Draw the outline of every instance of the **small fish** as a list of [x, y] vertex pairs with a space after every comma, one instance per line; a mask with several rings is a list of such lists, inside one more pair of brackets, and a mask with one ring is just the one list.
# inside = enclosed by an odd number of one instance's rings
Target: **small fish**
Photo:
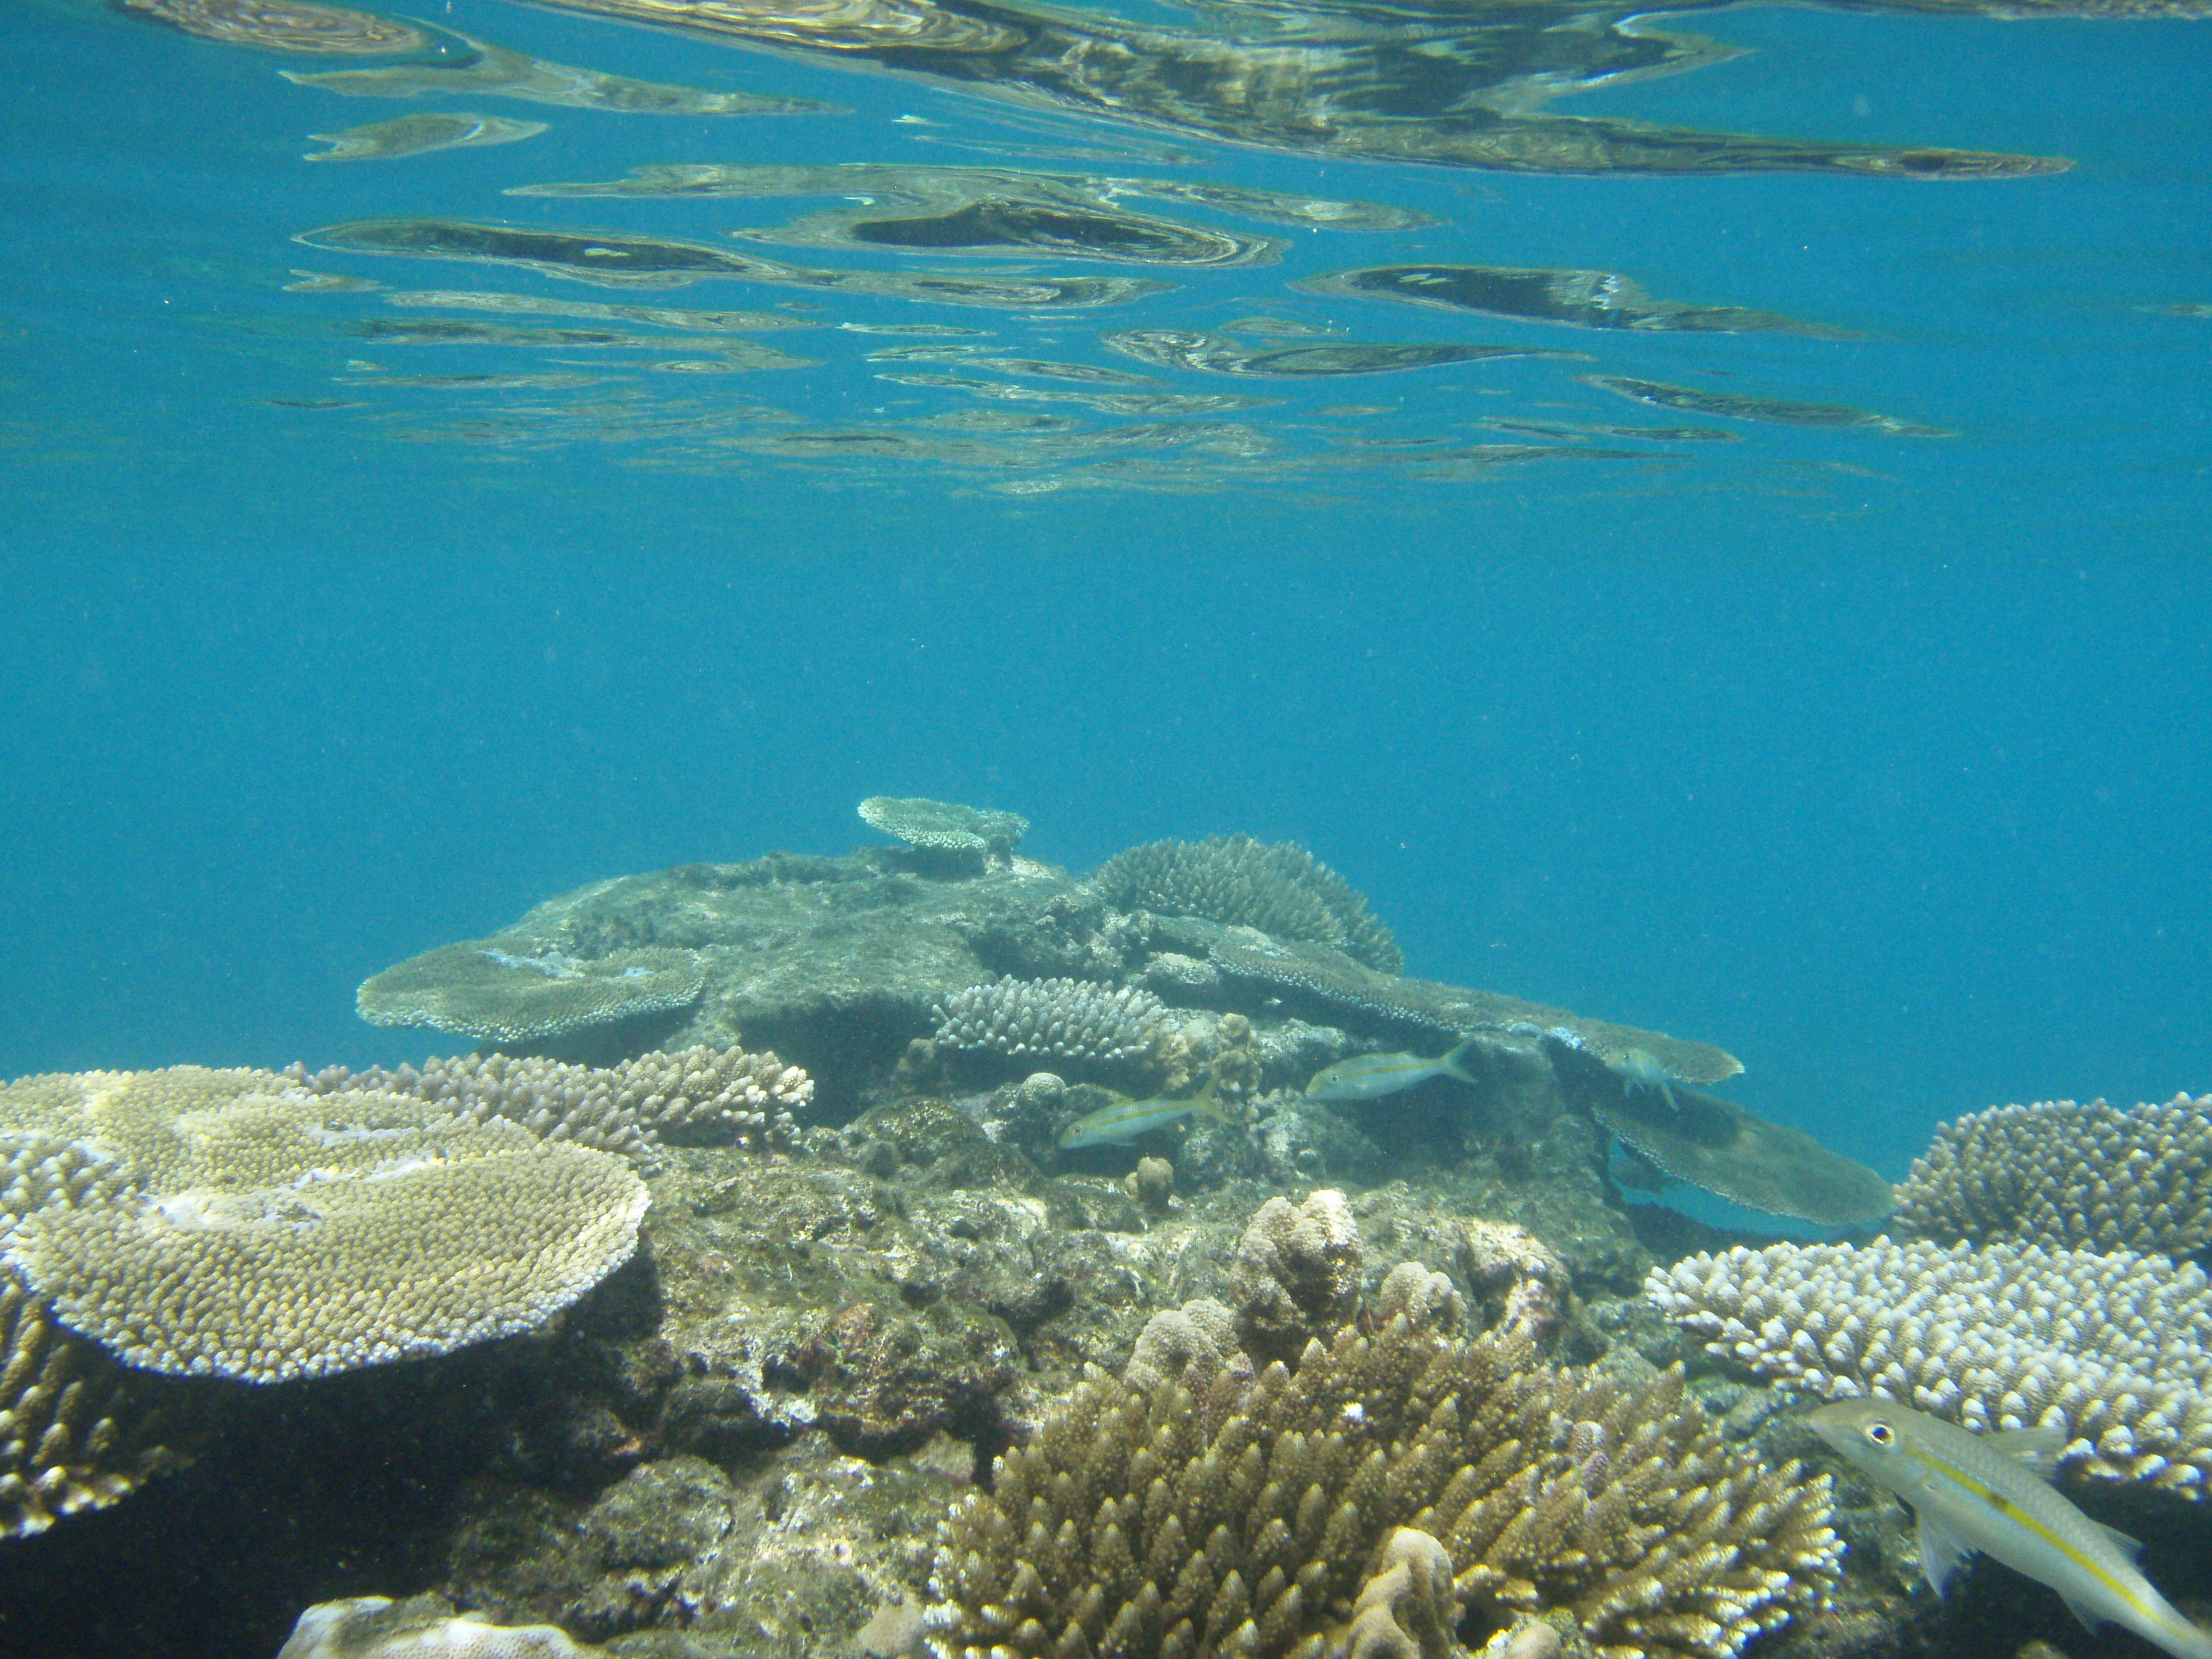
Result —
[[1326, 1101], [1367, 1101], [1402, 1091], [1438, 1076], [1449, 1076], [1473, 1085], [1477, 1080], [1464, 1069], [1463, 1061], [1475, 1039], [1466, 1039], [1441, 1058], [1425, 1059], [1401, 1051], [1355, 1056], [1323, 1068], [1309, 1079], [1304, 1092], [1307, 1098]]
[[1624, 1092], [1632, 1093], [1638, 1090], [1655, 1091], [1662, 1096], [1670, 1111], [1679, 1114], [1680, 1107], [1673, 1091], [1673, 1076], [1658, 1059], [1647, 1049], [1637, 1047], [1629, 1048], [1616, 1060], [1607, 1062], [1610, 1069], [1623, 1080]]
[[1939, 1595], [1956, 1567], [1978, 1551], [2055, 1589], [2075, 1615], [2094, 1632], [2105, 1619], [2122, 1625], [2181, 1659], [2212, 1659], [2212, 1635], [2183, 1617], [2131, 1564], [2142, 1547], [2136, 1540], [2091, 1520], [2047, 1482], [2068, 1434], [2056, 1425], [1982, 1435], [1883, 1400], [1856, 1399], [1820, 1407], [1807, 1419], [1815, 1432], [1846, 1460], [1914, 1508], [1923, 1571]]
[[1224, 1124], [1234, 1121], [1215, 1099], [1211, 1081], [1195, 1095], [1180, 1098], [1160, 1097], [1142, 1100], [1122, 1098], [1074, 1120], [1062, 1130], [1056, 1144], [1063, 1150], [1126, 1144], [1150, 1130], [1168, 1127], [1199, 1112]]

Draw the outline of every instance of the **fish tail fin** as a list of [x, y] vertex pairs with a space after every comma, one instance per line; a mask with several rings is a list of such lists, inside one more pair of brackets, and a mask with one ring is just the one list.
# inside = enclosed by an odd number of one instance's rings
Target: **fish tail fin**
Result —
[[1217, 1122], [1234, 1126], [1238, 1122], [1228, 1108], [1218, 1100], [1215, 1092], [1218, 1080], [1210, 1075], [1196, 1095], [1192, 1097], [1196, 1111]]
[[1471, 1035], [1463, 1038], [1443, 1056], [1439, 1062], [1443, 1073], [1469, 1085], [1477, 1084], [1477, 1079], [1465, 1067], [1466, 1058], [1478, 1040]]

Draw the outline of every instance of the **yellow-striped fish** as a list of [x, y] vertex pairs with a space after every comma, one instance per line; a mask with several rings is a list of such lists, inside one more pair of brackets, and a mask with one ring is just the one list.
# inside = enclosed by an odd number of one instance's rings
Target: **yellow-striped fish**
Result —
[[1307, 1098], [1326, 1101], [1370, 1100], [1407, 1089], [1437, 1076], [1449, 1076], [1471, 1085], [1476, 1079], [1465, 1070], [1462, 1062], [1475, 1040], [1468, 1037], [1441, 1058], [1424, 1059], [1402, 1051], [1354, 1056], [1322, 1069], [1309, 1080], [1304, 1091]]
[[2067, 1435], [2056, 1426], [1982, 1435], [1886, 1401], [1857, 1399], [1826, 1405], [1809, 1414], [1808, 1424], [1835, 1451], [1914, 1508], [1922, 1569], [1939, 1595], [1953, 1571], [1972, 1554], [1982, 1552], [2056, 1590], [2075, 1616], [2093, 1631], [2106, 1619], [2122, 1625], [2181, 1659], [2212, 1659], [2212, 1635], [2191, 1623], [2167, 1602], [2132, 1564], [2141, 1545], [2084, 1515], [2047, 1482]]
[[1181, 1098], [1160, 1097], [1142, 1100], [1122, 1098], [1074, 1120], [1061, 1131], [1056, 1145], [1062, 1150], [1125, 1144], [1148, 1131], [1176, 1123], [1195, 1113], [1202, 1113], [1219, 1122], [1231, 1122], [1231, 1118], [1215, 1099], [1212, 1081], [1196, 1094]]

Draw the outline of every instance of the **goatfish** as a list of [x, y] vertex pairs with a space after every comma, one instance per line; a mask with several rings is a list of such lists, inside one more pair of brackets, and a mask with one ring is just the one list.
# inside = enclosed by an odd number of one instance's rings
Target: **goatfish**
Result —
[[1408, 1089], [1435, 1077], [1446, 1075], [1473, 1085], [1476, 1080], [1462, 1064], [1475, 1041], [1470, 1036], [1439, 1059], [1424, 1059], [1402, 1051], [1354, 1056], [1322, 1069], [1310, 1078], [1304, 1090], [1305, 1097], [1324, 1101], [1367, 1101]]
[[1624, 1096], [1639, 1090], [1658, 1092], [1671, 1112], [1679, 1114], [1680, 1108], [1673, 1091], [1674, 1077], [1654, 1054], [1642, 1047], [1632, 1047], [1615, 1059], [1607, 1062], [1609, 1068], [1622, 1079]]
[[1171, 1126], [1199, 1112], [1223, 1124], [1235, 1121], [1214, 1097], [1212, 1080], [1195, 1095], [1177, 1098], [1162, 1096], [1142, 1100], [1121, 1098], [1074, 1120], [1061, 1131], [1056, 1144], [1062, 1151], [1125, 1144], [1152, 1130]]
[[1918, 1548], [1923, 1572], [1939, 1595], [1955, 1569], [1978, 1551], [2055, 1589], [2075, 1615], [2093, 1632], [2106, 1619], [2134, 1632], [2180, 1659], [2212, 1659], [2212, 1635], [2193, 1624], [2166, 1601], [2133, 1565], [2140, 1543], [2087, 1517], [2047, 1481], [2069, 1436], [2058, 1426], [1980, 1434], [1886, 1401], [1856, 1398], [1818, 1407], [1808, 1418], [1811, 1429], [1853, 1466], [1911, 1505], [1917, 1517]]

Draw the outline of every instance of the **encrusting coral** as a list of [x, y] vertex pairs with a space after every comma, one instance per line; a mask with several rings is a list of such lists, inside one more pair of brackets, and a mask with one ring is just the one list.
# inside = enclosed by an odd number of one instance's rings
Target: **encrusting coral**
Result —
[[725, 1141], [752, 1151], [787, 1147], [797, 1133], [793, 1114], [812, 1100], [813, 1083], [803, 1069], [785, 1065], [774, 1053], [696, 1047], [673, 1052], [654, 1051], [605, 1068], [496, 1054], [461, 1056], [355, 1073], [339, 1066], [311, 1074], [297, 1062], [283, 1073], [317, 1095], [362, 1090], [406, 1095], [477, 1121], [497, 1117], [517, 1122], [544, 1139], [568, 1141], [622, 1154], [649, 1167], [656, 1161], [661, 1142]]
[[1370, 967], [1395, 975], [1403, 968], [1403, 957], [1389, 929], [1369, 913], [1366, 899], [1333, 870], [1296, 844], [1268, 845], [1241, 834], [1190, 842], [1165, 840], [1129, 848], [1103, 864], [1091, 878], [1092, 886], [1108, 902], [1121, 909], [1193, 915], [1226, 924], [1253, 927], [1281, 939], [1310, 941], [1334, 946]]
[[1646, 1295], [1670, 1318], [1706, 1339], [1708, 1351], [1833, 1398], [1877, 1394], [1982, 1431], [2062, 1424], [2072, 1437], [2061, 1459], [2069, 1469], [2203, 1498], [2212, 1485], [2212, 1285], [2202, 1271], [2156, 1255], [2112, 1255], [1997, 1244], [1974, 1248], [1881, 1239], [1865, 1246], [1786, 1244], [1696, 1255], [1650, 1274]]
[[2123, 1111], [2100, 1100], [2082, 1106], [2069, 1101], [1995, 1108], [1944, 1124], [1896, 1193], [1896, 1226], [1902, 1232], [1941, 1242], [2006, 1242], [2103, 1251], [2135, 1250], [2182, 1257], [2212, 1245], [2212, 1098], [2180, 1096], [2163, 1105], [2144, 1104]]
[[369, 978], [356, 992], [357, 1012], [370, 1024], [389, 1027], [423, 1026], [503, 1044], [534, 1041], [688, 1006], [701, 996], [706, 976], [698, 956], [691, 951], [657, 947], [617, 951], [603, 957], [582, 960], [534, 940], [518, 937], [459, 941], [410, 957]]
[[1114, 988], [1069, 978], [1022, 980], [1008, 975], [994, 983], [971, 987], [946, 997], [937, 1007], [939, 1043], [962, 1049], [990, 1049], [1016, 1059], [1052, 1058], [1114, 1065], [1149, 1059], [1155, 1047], [1154, 1024], [1165, 1010], [1151, 993], [1130, 987]]
[[19, 1218], [7, 1238], [6, 1261], [69, 1328], [102, 1343], [127, 1364], [166, 1373], [278, 1382], [447, 1350], [540, 1325], [630, 1256], [649, 1195], [629, 1163], [603, 1152], [544, 1140], [505, 1119], [473, 1120], [409, 1097], [354, 1090], [319, 1097], [277, 1073], [185, 1067], [142, 1073], [94, 1073], [0, 1088], [0, 1128], [74, 1139], [125, 1173], [130, 1187], [94, 1203], [49, 1203]]
[[1094, 1370], [1027, 1444], [1002, 1456], [993, 1490], [959, 1499], [943, 1528], [925, 1622], [939, 1659], [1069, 1659], [1111, 1654], [1294, 1656], [1428, 1654], [1455, 1596], [1488, 1626], [1553, 1608], [1571, 1613], [1604, 1659], [1731, 1659], [1751, 1637], [1821, 1604], [1838, 1568], [1826, 1480], [1802, 1480], [1795, 1464], [1771, 1473], [1728, 1450], [1671, 1370], [1639, 1389], [1540, 1364], [1524, 1343], [1493, 1336], [1459, 1341], [1398, 1311], [1370, 1336], [1352, 1326], [1261, 1371], [1199, 1354], [1179, 1378], [1158, 1364], [1123, 1382]]

